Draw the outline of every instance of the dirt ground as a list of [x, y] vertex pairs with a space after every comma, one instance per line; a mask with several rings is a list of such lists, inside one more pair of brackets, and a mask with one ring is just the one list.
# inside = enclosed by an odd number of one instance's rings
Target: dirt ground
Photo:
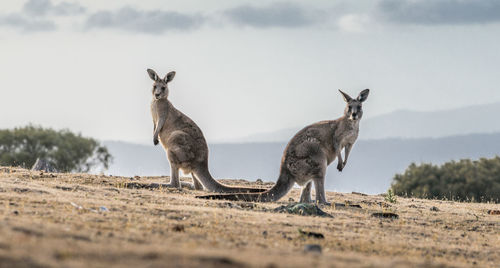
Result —
[[[151, 183], [164, 183], [169, 177], [136, 177], [130, 178], [82, 174], [51, 174], [0, 166], [0, 267], [246, 267], [500, 267], [500, 216], [488, 211], [500, 209], [500, 204], [463, 203], [448, 201], [415, 199], [398, 197], [396, 203], [389, 203], [381, 196], [327, 192], [327, 199], [337, 206], [322, 206], [321, 209], [334, 217], [305, 216], [274, 212], [275, 208], [298, 200], [299, 190], [295, 189], [280, 201], [272, 203], [254, 203], [202, 200], [194, 196], [206, 193], [202, 191], [150, 188]], [[221, 180], [227, 184], [250, 185], [258, 187], [271, 187], [272, 183], [247, 182], [240, 180]], [[377, 212], [389, 212], [397, 214], [399, 218], [379, 218], [371, 215]], [[313, 235], [308, 236], [307, 231], [322, 234], [324, 238]], [[321, 252], [306, 249], [318, 249], [319, 245]]]

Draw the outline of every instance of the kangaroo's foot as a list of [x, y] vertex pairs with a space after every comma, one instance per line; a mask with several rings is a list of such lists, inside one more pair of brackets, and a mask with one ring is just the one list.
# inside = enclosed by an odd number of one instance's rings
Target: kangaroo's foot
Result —
[[186, 182], [181, 182], [180, 185], [176, 185], [171, 183], [166, 184], [164, 183], [158, 184], [160, 183], [152, 183], [148, 186], [153, 189], [162, 188], [179, 188], [177, 189], [186, 188], [194, 191], [195, 187], [193, 184]]
[[324, 201], [325, 202], [316, 202], [317, 205], [324, 206], [332, 206], [332, 203]]
[[193, 177], [194, 189], [197, 190], [204, 190], [204, 188], [202, 184], [199, 179], [198, 179], [194, 173], [191, 173], [192, 179]]

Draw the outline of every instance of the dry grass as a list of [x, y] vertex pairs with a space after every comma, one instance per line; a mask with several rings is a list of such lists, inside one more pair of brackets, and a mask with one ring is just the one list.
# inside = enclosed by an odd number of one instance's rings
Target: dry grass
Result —
[[[323, 207], [333, 218], [314, 217], [275, 213], [272, 209], [289, 202], [289, 198], [298, 199], [298, 189], [294, 191], [279, 202], [266, 204], [200, 200], [193, 197], [204, 192], [167, 189], [132, 189], [127, 187], [146, 185], [152, 182], [164, 182], [165, 178], [142, 177], [127, 178], [81, 174], [46, 174], [8, 167], [0, 168], [0, 267], [109, 267], [120, 266], [143, 267], [186, 266], [222, 267], [244, 266], [287, 267], [309, 266], [350, 267], [500, 267], [500, 215], [489, 215], [486, 211], [500, 209], [498, 204], [461, 203], [444, 201], [398, 198], [395, 204], [387, 203], [383, 197], [352, 194], [328, 193], [328, 201], [358, 204], [363, 208]], [[372, 218], [372, 212], [397, 212], [399, 220]], [[320, 244], [323, 253], [305, 253], [303, 247], [308, 244]], [[323, 233], [324, 239], [309, 238], [299, 233], [298, 229]], [[434, 205], [439, 211], [430, 210]], [[250, 183], [238, 180], [238, 184]]]

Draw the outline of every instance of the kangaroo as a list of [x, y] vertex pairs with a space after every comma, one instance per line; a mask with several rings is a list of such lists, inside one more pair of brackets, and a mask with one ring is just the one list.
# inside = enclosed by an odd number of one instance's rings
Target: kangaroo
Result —
[[[151, 110], [154, 128], [153, 141], [154, 145], [161, 143], [166, 152], [171, 168], [171, 179], [170, 183], [163, 186], [169, 187], [180, 188], [186, 186], [200, 190], [204, 188], [210, 191], [223, 193], [246, 192], [261, 192], [267, 189], [239, 187], [230, 187], [219, 183], [212, 177], [208, 169], [208, 147], [203, 134], [199, 127], [187, 116], [175, 108], [168, 99], [169, 92], [168, 83], [172, 81], [176, 73], [174, 71], [169, 72], [162, 80], [153, 69], [147, 69], [149, 76], [154, 82], [152, 90], [153, 99], [151, 103]], [[179, 170], [183, 170], [187, 174], [191, 173], [194, 186], [189, 184], [181, 184], [179, 178]]]
[[[281, 160], [280, 174], [276, 183], [272, 188], [262, 193], [240, 194], [226, 194], [198, 196], [198, 198], [211, 199], [238, 200], [248, 201], [267, 202], [277, 201], [289, 192], [292, 187], [296, 183], [303, 187], [301, 193], [300, 202], [312, 202], [311, 197], [311, 190], [312, 182], [314, 182], [316, 195], [316, 203], [323, 204], [329, 204], [326, 200], [324, 185], [327, 166], [337, 158], [338, 160], [337, 170], [342, 171], [346, 164], [350, 151], [358, 136], [360, 120], [363, 114], [362, 108], [362, 104], [367, 98], [369, 93], [369, 89], [364, 89], [355, 100], [341, 90], [339, 90], [347, 104], [343, 116], [335, 120], [321, 121], [305, 127], [296, 134], [290, 141], [286, 147]], [[342, 159], [341, 150], [344, 149], [345, 159]]]

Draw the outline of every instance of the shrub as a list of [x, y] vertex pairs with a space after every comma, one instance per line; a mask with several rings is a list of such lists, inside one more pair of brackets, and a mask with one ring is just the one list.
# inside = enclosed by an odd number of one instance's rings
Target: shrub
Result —
[[91, 138], [86, 138], [66, 130], [57, 131], [29, 125], [29, 126], [20, 128], [0, 130], [0, 165], [9, 166], [20, 166], [26, 168], [30, 168], [35, 162], [39, 158], [46, 160], [59, 171], [64, 172], [87, 172], [92, 168], [101, 165], [107, 169], [112, 159], [106, 147], [102, 146], [95, 140]]
[[391, 188], [396, 195], [423, 198], [451, 199], [461, 201], [467, 201], [484, 202], [488, 201], [497, 202], [500, 200], [500, 156], [490, 159], [483, 158], [474, 161], [469, 159], [448, 162], [440, 166], [429, 164], [423, 164], [417, 165], [413, 163], [408, 167], [404, 173], [395, 175]]

